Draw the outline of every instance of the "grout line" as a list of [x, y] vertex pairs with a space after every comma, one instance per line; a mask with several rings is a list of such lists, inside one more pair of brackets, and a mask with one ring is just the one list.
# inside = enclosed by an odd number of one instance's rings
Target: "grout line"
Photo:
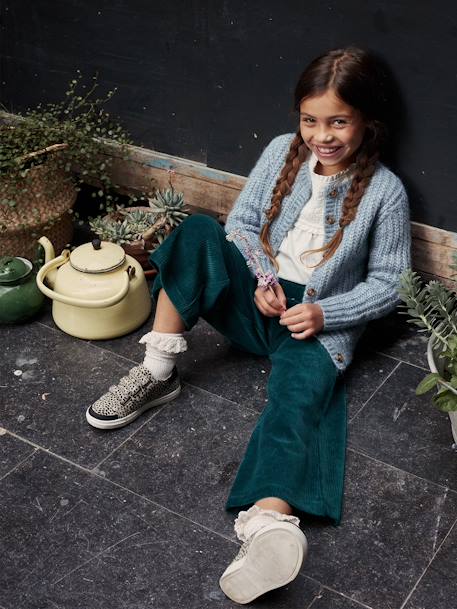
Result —
[[317, 584], [321, 587], [315, 598], [313, 599], [311, 603], [306, 609], [310, 609], [311, 605], [317, 600], [315, 599], [321, 598], [323, 592], [326, 590], [344, 598], [365, 609], [372, 609], [372, 607], [367, 605], [366, 604], [351, 597], [346, 594], [339, 591], [329, 585], [323, 584], [316, 579], [308, 575], [303, 574], [299, 572], [299, 575]]
[[[372, 353], [383, 356], [396, 361], [402, 363], [418, 368], [427, 372], [430, 370], [426, 367], [422, 366], [381, 351], [372, 351]], [[94, 341], [87, 339], [78, 339], [84, 341], [85, 343], [103, 351], [116, 355], [126, 360], [134, 363], [138, 365], [140, 362], [131, 359], [117, 352], [94, 343]], [[36, 323], [46, 328], [55, 332], [62, 333], [63, 331], [56, 327], [51, 326], [39, 321], [36, 322]]]
[[129, 436], [123, 441], [106, 456], [89, 471], [96, 472], [104, 462], [108, 459], [115, 453], [127, 442], [131, 439], [146, 425], [165, 408], [168, 404], [166, 403], [154, 409], [142, 424]]
[[35, 450], [34, 450], [18, 463], [9, 471], [0, 478], [0, 481], [2, 481], [12, 473], [36, 453], [38, 449], [36, 447]]
[[455, 494], [457, 493], [457, 488], [452, 488], [448, 486], [422, 477], [410, 471], [402, 469], [394, 465], [381, 460], [366, 453], [359, 449], [348, 446], [347, 450], [360, 455], [375, 462], [400, 472], [407, 474], [427, 483], [436, 486], [445, 491], [449, 491]]
[[398, 362], [398, 363], [385, 378], [381, 383], [373, 392], [368, 399], [364, 402], [359, 410], [349, 419], [348, 424], [352, 423], [352, 422], [362, 411], [371, 399], [383, 386], [388, 380], [398, 369], [402, 364], [402, 362]]
[[[260, 412], [252, 408], [244, 406], [244, 405], [229, 399], [224, 396], [214, 393], [202, 387], [193, 384], [183, 380], [182, 384], [204, 392], [214, 397], [226, 400], [226, 401], [230, 402], [257, 414], [260, 414]], [[111, 354], [131, 363], [138, 366], [141, 362], [132, 359], [124, 355], [98, 345], [93, 342], [88, 340], [84, 340], [85, 343], [90, 346], [103, 352]], [[62, 332], [57, 328], [51, 328], [45, 324], [41, 322], [36, 322], [49, 329], [53, 330], [57, 332]]]
[[304, 609], [311, 609], [312, 607], [318, 599], [322, 598], [322, 596], [323, 588], [321, 587], [317, 593], [311, 601], [311, 603]]
[[[235, 545], [241, 545], [240, 543], [228, 537], [224, 534], [214, 530], [206, 526], [201, 523], [197, 522], [186, 516], [150, 499], [147, 497], [140, 494], [133, 490], [123, 486], [119, 483], [93, 472], [92, 475], [135, 496], [148, 503], [154, 506], [164, 510], [183, 520], [187, 521], [200, 528], [227, 541], [229, 541]], [[148, 523], [148, 526], [152, 526], [152, 523]]]
[[117, 546], [131, 538], [141, 534], [143, 532], [139, 531], [132, 534], [122, 539], [101, 551], [96, 554], [92, 556], [87, 560], [78, 565], [67, 573], [51, 583], [50, 585], [53, 586], [61, 581], [73, 573], [77, 570], [89, 563], [93, 560], [99, 558], [103, 553], [107, 552]]
[[430, 566], [435, 559], [441, 548], [453, 530], [456, 526], [457, 520], [456, 520], [451, 527], [438, 548], [432, 557], [422, 573], [409, 593], [400, 607], [400, 609], [404, 609], [405, 606], [415, 591], [428, 570]]
[[420, 369], [429, 372], [428, 368], [400, 358], [394, 356], [383, 352], [381, 351], [375, 351], [376, 354], [381, 355], [400, 362]]
[[26, 443], [41, 451], [50, 455], [83, 471], [88, 474], [92, 474], [91, 470], [56, 453], [42, 446], [7, 429], [4, 430], [13, 437]]
[[[13, 432], [6, 430], [4, 430], [12, 436], [28, 444], [45, 453], [79, 469], [90, 476], [99, 480], [102, 480], [127, 492], [149, 503], [197, 526], [217, 536], [237, 545], [241, 545], [229, 537], [187, 517], [175, 511], [140, 494], [133, 490], [123, 486], [121, 484], [101, 475], [96, 472], [76, 463], [33, 442], [24, 438], [22, 438]], [[153, 525], [148, 523], [148, 527]], [[33, 454], [37, 452], [36, 450]]]
[[249, 411], [260, 416], [261, 412], [258, 411], [253, 408], [246, 406], [228, 398], [212, 392], [206, 389], [190, 383], [186, 381], [183, 381], [183, 384], [208, 394], [214, 397], [221, 399], [237, 406], [241, 408]]

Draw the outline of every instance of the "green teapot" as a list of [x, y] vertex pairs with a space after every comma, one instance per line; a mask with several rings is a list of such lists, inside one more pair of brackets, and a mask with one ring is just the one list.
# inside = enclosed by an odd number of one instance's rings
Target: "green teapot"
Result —
[[34, 316], [40, 309], [44, 302], [45, 298], [38, 288], [36, 282], [36, 275], [32, 262], [26, 258], [18, 257], [4, 256], [0, 258], [0, 323], [12, 323], [24, 321]]

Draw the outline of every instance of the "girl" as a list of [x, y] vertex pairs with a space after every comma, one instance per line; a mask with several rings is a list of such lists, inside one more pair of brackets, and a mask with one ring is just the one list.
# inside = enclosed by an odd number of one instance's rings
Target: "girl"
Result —
[[295, 108], [299, 113], [298, 132], [278, 136], [267, 146], [250, 175], [223, 229], [211, 218], [197, 214], [184, 221], [150, 257], [158, 272], [152, 291], [157, 307], [152, 331], [139, 340], [147, 346], [143, 365], [136, 367], [87, 410], [87, 421], [101, 430], [124, 426], [150, 407], [174, 399], [181, 389], [175, 365], [177, 354], [187, 349], [183, 331], [189, 331], [201, 316], [243, 350], [271, 357], [272, 368], [268, 383], [268, 402], [259, 418], [227, 500], [226, 511], [239, 512], [233, 527], [243, 546], [220, 578], [221, 589], [234, 601], [245, 605], [267, 591], [287, 584], [295, 578], [307, 553], [307, 540], [299, 525], [301, 515], [309, 514], [341, 521], [346, 433], [346, 399], [343, 373], [351, 361], [355, 346], [368, 321], [389, 313], [400, 301], [397, 295], [398, 276], [410, 263], [410, 230], [408, 200], [401, 181], [379, 161], [389, 110], [384, 90], [385, 76], [374, 56], [355, 47], [328, 52], [314, 60], [301, 75], [295, 90]]

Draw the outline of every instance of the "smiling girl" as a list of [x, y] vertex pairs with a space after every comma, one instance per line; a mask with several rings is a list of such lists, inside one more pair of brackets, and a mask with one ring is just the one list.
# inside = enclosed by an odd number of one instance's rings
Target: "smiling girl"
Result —
[[297, 576], [307, 552], [307, 542], [299, 518], [309, 514], [340, 523], [343, 492], [346, 436], [346, 397], [343, 373], [352, 360], [354, 349], [368, 321], [392, 312], [400, 301], [397, 292], [399, 274], [410, 265], [411, 242], [408, 200], [400, 179], [378, 160], [390, 109], [383, 87], [386, 77], [373, 55], [356, 47], [331, 51], [315, 59], [304, 71], [295, 89], [295, 106], [300, 118], [296, 132], [275, 137], [262, 153], [237, 200], [224, 229], [210, 217], [196, 215], [186, 219], [150, 257], [158, 273], [151, 292], [157, 303], [153, 329], [139, 341], [146, 344], [145, 360], [87, 410], [87, 421], [104, 430], [125, 425], [151, 407], [171, 400], [179, 394], [180, 384], [175, 364], [178, 353], [188, 348], [184, 336], [201, 316], [239, 348], [270, 358], [272, 367], [268, 382], [268, 401], [254, 429], [225, 506], [227, 511], [238, 513], [233, 527], [243, 546], [218, 581], [225, 594], [239, 604], [248, 603], [267, 591], [287, 584]]

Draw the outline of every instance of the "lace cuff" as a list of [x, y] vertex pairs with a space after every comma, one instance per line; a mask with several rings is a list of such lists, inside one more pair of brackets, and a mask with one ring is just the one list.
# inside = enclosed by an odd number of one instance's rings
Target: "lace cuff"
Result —
[[143, 344], [150, 345], [161, 351], [168, 353], [180, 353], [187, 350], [187, 342], [182, 334], [163, 333], [154, 331], [151, 331], [140, 338], [139, 343]]
[[261, 508], [261, 506], [253, 505], [246, 511], [240, 511], [234, 523], [234, 529], [239, 539], [244, 542], [248, 539], [244, 534], [245, 525], [253, 518], [257, 516], [266, 516], [272, 517], [279, 521], [287, 521], [299, 526], [300, 521], [298, 517], [281, 513], [274, 510]]

